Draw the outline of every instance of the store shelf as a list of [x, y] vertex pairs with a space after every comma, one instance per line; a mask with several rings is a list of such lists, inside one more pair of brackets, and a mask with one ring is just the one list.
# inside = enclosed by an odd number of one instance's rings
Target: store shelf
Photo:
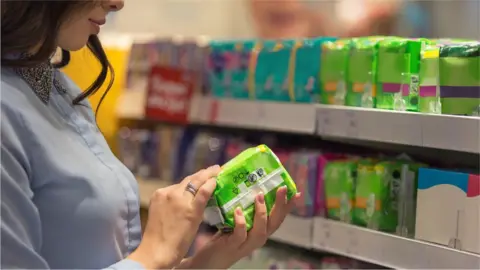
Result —
[[171, 184], [168, 182], [155, 179], [144, 179], [137, 177], [138, 187], [139, 188], [140, 206], [144, 208], [148, 208], [152, 194], [158, 189], [166, 187]]
[[315, 130], [315, 106], [312, 104], [299, 104], [279, 102], [262, 102], [246, 100], [240, 100], [224, 99], [218, 100], [213, 98], [196, 96], [192, 101], [189, 113], [189, 120], [193, 123], [206, 124], [244, 128], [297, 133], [304, 134], [314, 134]]
[[309, 249], [312, 247], [313, 225], [313, 219], [309, 218], [304, 218], [288, 215], [281, 226], [270, 238], [272, 240], [299, 247]]
[[338, 254], [383, 266], [398, 269], [479, 269], [480, 265], [480, 255], [465, 252], [441, 246], [415, 240], [404, 238], [359, 227], [322, 218], [315, 218], [313, 228], [313, 241], [312, 245], [314, 249]]
[[[421, 241], [405, 238], [327, 219], [319, 217], [315, 218], [304, 218], [289, 215], [281, 226], [270, 238], [271, 240], [307, 249], [311, 249], [328, 252], [353, 258], [379, 265], [396, 269], [480, 269], [480, 255], [461, 251], [454, 249]], [[138, 178], [141, 207], [148, 207], [150, 197], [156, 189], [168, 186], [168, 182], [156, 180], [146, 180]]]
[[[321, 137], [397, 144], [474, 153], [480, 153], [480, 118], [463, 116], [425, 114], [339, 106], [312, 104], [301, 104], [282, 102], [265, 102], [247, 100], [217, 99], [197, 95], [192, 98], [188, 115], [189, 123], [203, 124], [251, 129], [286, 132], [302, 134], [317, 134]], [[128, 119], [145, 119], [143, 106], [145, 102], [143, 94], [139, 91], [127, 91], [120, 99], [117, 114], [119, 118]]]
[[317, 134], [324, 137], [330, 137], [407, 145], [474, 153], [480, 153], [480, 118], [459, 116], [423, 114], [418, 113], [404, 112], [337, 106], [317, 105]]

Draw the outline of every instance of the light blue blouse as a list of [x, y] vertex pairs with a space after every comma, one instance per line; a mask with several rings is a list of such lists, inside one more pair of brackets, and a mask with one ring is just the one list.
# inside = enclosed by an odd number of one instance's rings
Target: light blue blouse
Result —
[[91, 106], [88, 102], [73, 107], [72, 100], [81, 91], [66, 75], [55, 69], [52, 74], [67, 91], [58, 91], [58, 83], [50, 84], [51, 89], [47, 102], [43, 101], [30, 85], [12, 69], [2, 67], [1, 76], [1, 269], [23, 268], [46, 269], [98, 269], [102, 268], [123, 269], [142, 269], [140, 264], [124, 258], [137, 248], [141, 240], [138, 189], [134, 176], [112, 153], [96, 124]]

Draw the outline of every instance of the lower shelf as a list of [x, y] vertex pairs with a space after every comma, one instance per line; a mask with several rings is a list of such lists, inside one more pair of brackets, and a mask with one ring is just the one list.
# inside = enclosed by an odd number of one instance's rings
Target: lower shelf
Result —
[[[371, 230], [319, 217], [313, 218], [302, 218], [294, 216], [288, 216], [276, 233], [271, 236], [271, 240], [303, 248], [329, 252], [387, 267], [398, 269], [480, 269], [480, 255], [466, 252], [442, 246]], [[150, 198], [157, 188], [167, 187], [170, 183], [156, 180], [148, 180], [138, 179], [141, 207], [148, 208]]]
[[289, 216], [281, 227], [270, 239], [304, 248], [328, 252], [395, 269], [480, 269], [480, 255], [462, 251], [442, 246], [371, 230], [319, 217], [308, 219]]

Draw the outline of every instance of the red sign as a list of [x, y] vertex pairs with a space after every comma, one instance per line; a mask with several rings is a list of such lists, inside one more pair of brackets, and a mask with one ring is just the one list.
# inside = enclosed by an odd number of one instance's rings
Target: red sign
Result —
[[154, 66], [151, 70], [149, 77], [146, 104], [146, 117], [149, 119], [184, 124], [188, 122], [188, 115], [195, 81], [194, 74], [188, 71], [180, 69], [168, 67]]

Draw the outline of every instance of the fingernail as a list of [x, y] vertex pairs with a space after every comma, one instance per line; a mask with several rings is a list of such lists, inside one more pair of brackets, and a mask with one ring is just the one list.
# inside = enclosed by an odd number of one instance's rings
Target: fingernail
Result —
[[239, 207], [237, 207], [235, 211], [236, 214], [240, 216], [243, 215], [242, 209]]
[[264, 204], [265, 202], [265, 198], [263, 193], [259, 193], [257, 196], [257, 199], [260, 204]]

